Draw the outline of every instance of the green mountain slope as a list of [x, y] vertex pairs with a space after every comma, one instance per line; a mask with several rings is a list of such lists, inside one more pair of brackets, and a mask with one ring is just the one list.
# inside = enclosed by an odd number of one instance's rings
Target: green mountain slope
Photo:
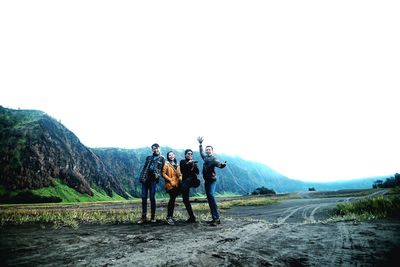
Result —
[[113, 192], [125, 197], [129, 195], [124, 191], [116, 177], [112, 176], [103, 163], [91, 150], [83, 145], [75, 135], [61, 124], [43, 112], [28, 110], [13, 110], [0, 107], [0, 185], [4, 186], [6, 190], [37, 189], [50, 186], [55, 184], [55, 178], [59, 178], [67, 185], [81, 193], [93, 196], [91, 185], [95, 185], [111, 196]]

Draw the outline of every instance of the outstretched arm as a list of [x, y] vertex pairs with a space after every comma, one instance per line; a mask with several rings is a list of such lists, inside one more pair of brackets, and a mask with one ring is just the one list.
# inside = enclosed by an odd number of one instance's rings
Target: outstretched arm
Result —
[[204, 150], [202, 144], [202, 143], [204, 140], [205, 139], [201, 136], [200, 135], [197, 139], [197, 140], [199, 143], [199, 151], [202, 158], [203, 159], [204, 159], [206, 155], [205, 156]]
[[227, 163], [227, 161], [221, 162], [219, 159], [215, 158], [213, 162], [213, 164], [214, 166], [222, 169], [222, 168], [226, 167]]
[[226, 167], [227, 163], [227, 161], [225, 161], [221, 163], [220, 164], [219, 168], [221, 168], [221, 169], [225, 167]]

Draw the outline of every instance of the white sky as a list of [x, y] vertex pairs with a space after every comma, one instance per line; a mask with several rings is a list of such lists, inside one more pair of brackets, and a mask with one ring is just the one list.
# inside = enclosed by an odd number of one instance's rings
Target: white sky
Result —
[[39, 109], [58, 119], [79, 137], [82, 143], [90, 147], [109, 147], [136, 148], [150, 145], [155, 142], [172, 147], [197, 149], [196, 136], [205, 136], [205, 144], [213, 145], [216, 153], [225, 153], [264, 163], [281, 173], [295, 179], [324, 181], [394, 174], [400, 171], [399, 105], [400, 73], [400, 1], [132, 1], [81, 1], [0, 1], [0, 105], [11, 108]]

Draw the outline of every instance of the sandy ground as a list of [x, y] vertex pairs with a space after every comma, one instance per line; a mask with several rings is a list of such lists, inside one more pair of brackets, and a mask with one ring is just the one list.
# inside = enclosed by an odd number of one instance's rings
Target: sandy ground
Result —
[[305, 194], [303, 199], [288, 200], [269, 206], [247, 207], [235, 207], [223, 212], [222, 224], [216, 227], [211, 227], [205, 222], [190, 224], [178, 222], [172, 227], [161, 222], [143, 225], [82, 225], [77, 229], [66, 228], [57, 229], [43, 225], [9, 226], [0, 229], [0, 242], [1, 266], [219, 266], [396, 266], [400, 259], [400, 219], [365, 222], [330, 222], [326, 220], [329, 216], [329, 212], [338, 202], [351, 200], [351, 197], [323, 198], [315, 198], [309, 194]]

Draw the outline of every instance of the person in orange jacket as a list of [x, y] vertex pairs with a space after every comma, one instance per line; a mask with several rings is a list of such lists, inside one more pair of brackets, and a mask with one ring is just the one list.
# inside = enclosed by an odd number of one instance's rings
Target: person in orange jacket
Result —
[[162, 175], [165, 180], [165, 191], [169, 194], [170, 198], [168, 204], [167, 211], [167, 215], [166, 222], [171, 225], [174, 225], [173, 215], [175, 204], [176, 197], [179, 195], [179, 186], [181, 182], [182, 178], [181, 176], [180, 167], [177, 163], [176, 157], [173, 151], [169, 151], [167, 154], [167, 159], [162, 170]]

